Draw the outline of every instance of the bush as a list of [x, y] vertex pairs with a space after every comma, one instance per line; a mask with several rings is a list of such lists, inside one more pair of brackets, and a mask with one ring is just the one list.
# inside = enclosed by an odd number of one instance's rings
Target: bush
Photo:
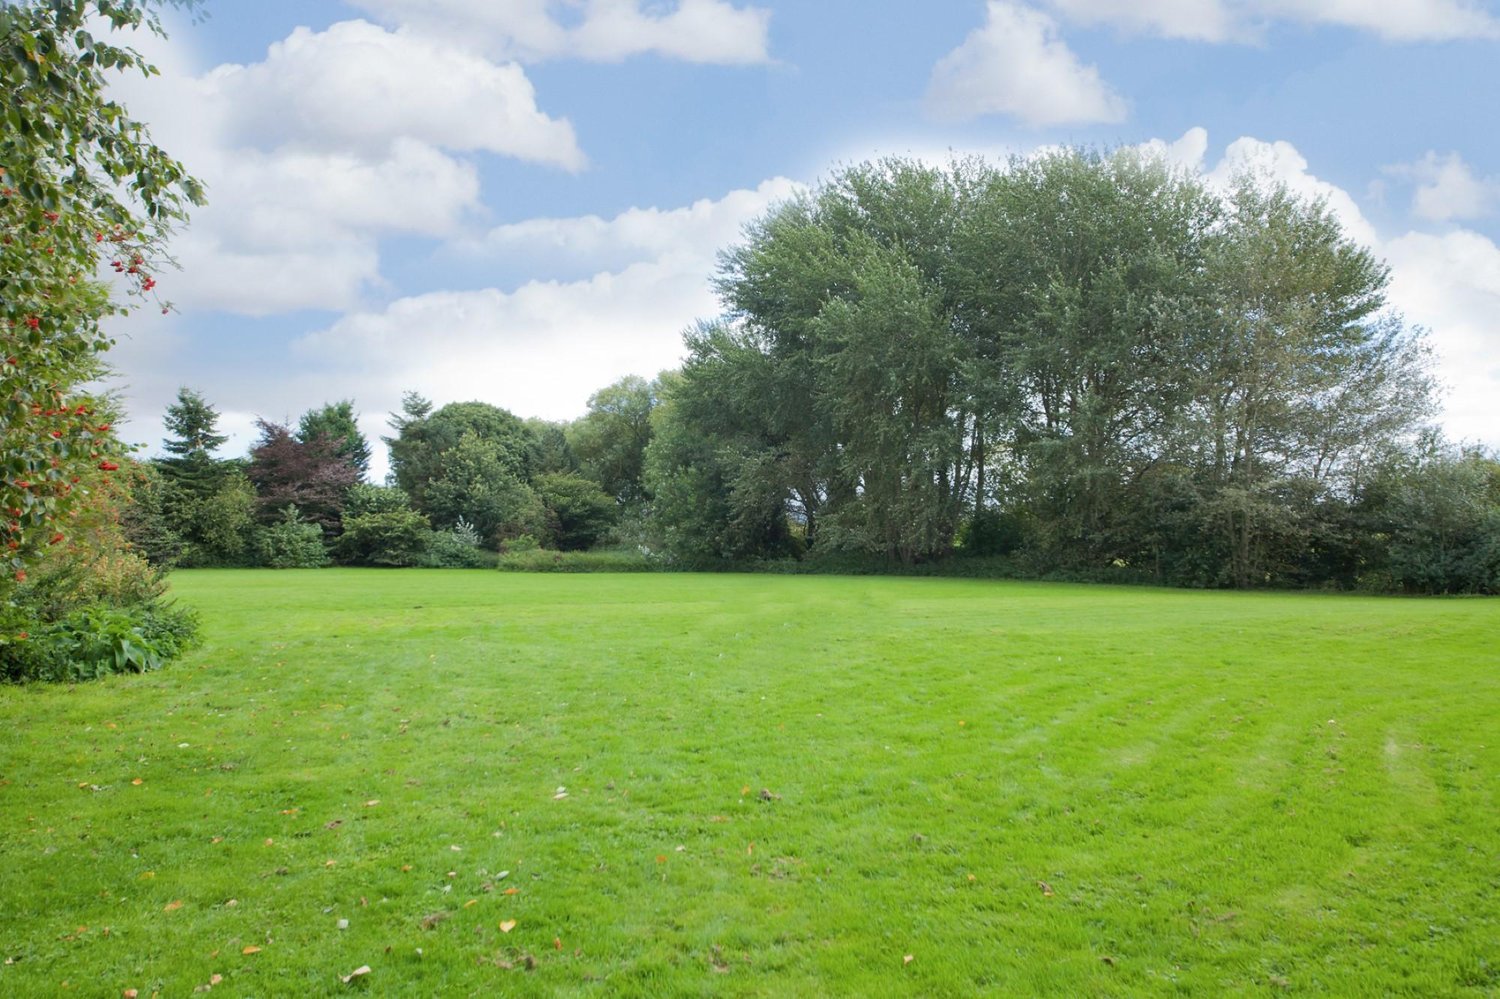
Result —
[[408, 494], [400, 488], [388, 486], [380, 486], [364, 483], [356, 483], [346, 492], [343, 513], [344, 520], [376, 513], [396, 513], [410, 510], [411, 506]]
[[36, 633], [0, 627], [0, 680], [11, 682], [36, 681], [73, 682], [119, 673], [141, 673], [159, 668], [163, 663], [189, 648], [197, 638], [197, 618], [189, 609], [145, 604], [126, 609], [97, 606], [83, 608], [40, 628]]
[[345, 518], [344, 531], [336, 543], [335, 550], [340, 561], [354, 565], [400, 567], [420, 565], [427, 553], [432, 532], [425, 517], [409, 508], [391, 511], [370, 513]]
[[562, 552], [539, 549], [520, 551], [508, 550], [499, 556], [497, 567], [503, 571], [524, 572], [561, 572], [578, 573], [601, 572], [644, 572], [661, 571], [668, 568], [662, 561], [639, 549], [608, 549], [579, 552]]
[[431, 532], [426, 551], [418, 564], [427, 568], [493, 568], [495, 564], [495, 555], [480, 548], [470, 540], [470, 535], [460, 530]]
[[284, 509], [281, 521], [259, 529], [256, 535], [256, 551], [259, 564], [272, 568], [316, 568], [326, 565], [329, 560], [323, 541], [323, 531], [319, 525], [301, 519], [295, 506], [289, 506]]

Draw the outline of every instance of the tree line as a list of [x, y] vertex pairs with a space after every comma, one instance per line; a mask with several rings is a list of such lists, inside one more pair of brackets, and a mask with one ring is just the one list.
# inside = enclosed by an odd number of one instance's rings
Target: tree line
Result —
[[[1143, 155], [1069, 149], [997, 165], [973, 159], [942, 168], [898, 159], [854, 166], [766, 214], [723, 254], [716, 284], [724, 312], [688, 331], [682, 368], [604, 387], [572, 423], [525, 420], [486, 402], [435, 404], [412, 392], [391, 420], [391, 476], [384, 486], [358, 483], [369, 456], [348, 401], [307, 413], [296, 428], [266, 423], [246, 462], [221, 462], [211, 489], [188, 458], [207, 403], [186, 392], [169, 413], [171, 457], [154, 463], [163, 483], [162, 521], [195, 564], [258, 560], [263, 564], [480, 564], [462, 551], [628, 545], [685, 568], [760, 566], [872, 570], [943, 566], [963, 571], [1220, 587], [1276, 586], [1444, 592], [1500, 591], [1500, 467], [1490, 454], [1447, 444], [1433, 427], [1434, 393], [1425, 338], [1386, 306], [1387, 268], [1347, 236], [1327, 206], [1250, 177], [1223, 193]], [[297, 562], [285, 537], [306, 539]]]

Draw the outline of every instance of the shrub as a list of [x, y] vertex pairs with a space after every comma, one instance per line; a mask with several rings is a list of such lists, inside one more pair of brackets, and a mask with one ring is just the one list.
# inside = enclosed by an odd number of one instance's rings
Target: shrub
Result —
[[539, 549], [522, 551], [508, 550], [499, 556], [497, 567], [503, 571], [524, 572], [562, 572], [577, 573], [600, 572], [644, 572], [661, 571], [667, 567], [662, 561], [638, 549], [607, 549], [579, 552], [562, 552]]
[[411, 510], [408, 494], [400, 488], [389, 486], [380, 486], [364, 483], [357, 483], [348, 489], [345, 498], [343, 517], [346, 522], [352, 518], [377, 513], [394, 513]]
[[336, 543], [335, 550], [341, 562], [354, 565], [401, 567], [420, 565], [427, 552], [432, 533], [425, 517], [409, 508], [394, 511], [369, 513], [345, 518], [344, 531]]
[[86, 607], [29, 633], [1, 627], [0, 632], [8, 636], [0, 640], [0, 679], [10, 682], [35, 681], [73, 682], [119, 673], [140, 673], [156, 669], [191, 646], [197, 637], [197, 618], [189, 609], [143, 604], [132, 608]]
[[456, 529], [451, 531], [437, 531], [430, 534], [426, 550], [418, 565], [429, 568], [493, 568], [495, 564], [495, 555], [480, 548], [462, 531]]
[[275, 523], [259, 529], [256, 538], [256, 550], [259, 563], [270, 568], [316, 568], [327, 564], [328, 556], [324, 545], [322, 528], [317, 524], [302, 520], [295, 506], [288, 506], [283, 511], [281, 519]]

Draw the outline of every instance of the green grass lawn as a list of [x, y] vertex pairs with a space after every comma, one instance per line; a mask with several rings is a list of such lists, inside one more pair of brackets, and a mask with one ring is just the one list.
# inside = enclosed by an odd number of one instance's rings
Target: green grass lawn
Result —
[[70, 688], [0, 688], [0, 995], [185, 996], [212, 982], [214, 995], [996, 995], [1500, 995], [1500, 601], [1188, 592], [955, 580], [685, 575], [537, 576], [486, 571], [179, 572], [174, 593], [202, 611], [206, 644], [165, 671]]

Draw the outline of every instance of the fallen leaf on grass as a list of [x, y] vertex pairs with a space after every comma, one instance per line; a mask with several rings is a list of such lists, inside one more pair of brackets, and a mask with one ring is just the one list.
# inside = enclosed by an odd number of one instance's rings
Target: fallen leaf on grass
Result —
[[1115, 966], [1115, 961], [1111, 956], [1105, 955], [1100, 957], [1101, 962], [1108, 966], [1112, 967]]
[[346, 975], [340, 977], [341, 983], [348, 984], [365, 976], [370, 974], [373, 970], [367, 965], [362, 965]]
[[512, 886], [512, 887], [505, 889], [502, 894], [509, 896], [510, 895], [514, 895], [519, 893], [520, 889], [516, 887]]
[[903, 965], [908, 965], [914, 961], [914, 955], [910, 954], [905, 954], [903, 957]]
[[664, 855], [658, 854], [655, 858], [655, 862], [658, 864], [664, 864], [668, 858]]
[[137, 999], [139, 994], [137, 989], [132, 988], [122, 990], [122, 999]]
[[1050, 897], [1054, 895], [1054, 890], [1046, 881], [1038, 881], [1037, 884], [1044, 896]]
[[474, 906], [478, 904], [478, 899], [470, 899], [464, 903], [463, 908], [469, 908]]
[[449, 913], [445, 911], [439, 911], [423, 917], [420, 922], [422, 929], [426, 930], [430, 930], [443, 921], [449, 918]]
[[509, 933], [514, 929], [517, 924], [517, 920], [506, 920], [497, 924], [502, 933]]
[[132, 786], [140, 786], [145, 782], [140, 778], [136, 778], [131, 781]]
[[555, 937], [553, 942], [553, 946], [555, 950], [562, 950], [562, 943], [559, 937]]
[[242, 950], [242, 955], [251, 955], [261, 952], [261, 947], [254, 945], [247, 945]]
[[369, 808], [377, 806], [381, 803], [379, 799], [372, 799], [368, 800], [364, 803], [364, 807]]
[[324, 824], [324, 828], [330, 830], [335, 829], [342, 825], [342, 819], [336, 819]]
[[165, 905], [163, 911], [166, 912], [171, 912], [180, 909], [184, 904], [182, 900], [175, 900]]

